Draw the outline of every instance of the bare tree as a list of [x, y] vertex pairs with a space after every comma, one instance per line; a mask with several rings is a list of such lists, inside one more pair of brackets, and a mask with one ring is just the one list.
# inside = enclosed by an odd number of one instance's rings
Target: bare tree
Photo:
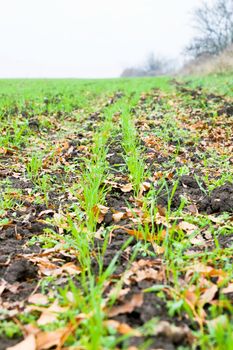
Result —
[[158, 57], [156, 59], [154, 53], [150, 53], [145, 64], [144, 70], [148, 73], [146, 74], [153, 75], [151, 76], [157, 75], [164, 74], [164, 73], [166, 69], [166, 60]]
[[194, 18], [195, 26], [198, 31], [198, 35], [194, 37], [190, 44], [187, 48], [187, 52], [194, 56], [194, 57], [218, 55], [220, 53], [230, 45], [233, 44], [233, 0], [215, 0], [212, 6], [205, 1], [203, 3], [199, 8], [195, 10], [194, 14]]
[[176, 63], [175, 61], [160, 57], [155, 57], [154, 53], [150, 53], [147, 58], [146, 61], [143, 66], [139, 67], [131, 67], [124, 69], [124, 70], [121, 75], [123, 77], [128, 77], [155, 76], [166, 75], [170, 74], [174, 72], [176, 68]]

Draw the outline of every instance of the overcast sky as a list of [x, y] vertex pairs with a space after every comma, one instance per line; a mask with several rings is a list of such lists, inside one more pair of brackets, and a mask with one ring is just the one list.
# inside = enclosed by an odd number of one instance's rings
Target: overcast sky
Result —
[[117, 77], [125, 67], [143, 63], [150, 52], [160, 55], [174, 58], [180, 55], [183, 48], [193, 34], [193, 30], [190, 24], [192, 9], [200, 4], [201, 0], [0, 0], [0, 77]]

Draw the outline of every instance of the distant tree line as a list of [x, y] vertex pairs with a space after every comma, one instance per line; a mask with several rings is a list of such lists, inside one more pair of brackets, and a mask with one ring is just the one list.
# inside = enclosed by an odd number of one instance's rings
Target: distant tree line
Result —
[[[191, 64], [193, 66], [212, 61], [219, 57], [218, 64], [227, 65], [232, 68], [233, 56], [233, 0], [215, 0], [211, 3], [205, 0], [204, 0], [199, 8], [195, 9], [193, 15], [193, 23], [196, 29], [197, 33], [191, 40], [189, 44], [185, 49], [185, 53], [192, 59], [184, 66]], [[154, 54], [150, 54], [145, 64], [140, 67], [129, 67], [124, 70], [121, 75], [123, 77], [133, 77], [150, 76], [167, 75], [176, 72], [176, 64], [172, 61], [155, 57]]]
[[213, 56], [218, 55], [224, 51], [227, 48], [233, 44], [233, 0], [215, 0], [213, 4], [211, 4], [206, 1], [204, 1], [200, 7], [195, 10], [193, 18], [195, 27], [197, 30], [197, 35], [192, 39], [190, 44], [187, 46], [186, 51], [188, 53], [193, 57], [197, 58], [205, 56]]
[[170, 73], [174, 70], [175, 62], [162, 58], [157, 57], [157, 59], [153, 53], [151, 53], [148, 57], [144, 65], [136, 67], [129, 67], [123, 70], [122, 74], [120, 75], [123, 77], [137, 77], [156, 76], [165, 75]]

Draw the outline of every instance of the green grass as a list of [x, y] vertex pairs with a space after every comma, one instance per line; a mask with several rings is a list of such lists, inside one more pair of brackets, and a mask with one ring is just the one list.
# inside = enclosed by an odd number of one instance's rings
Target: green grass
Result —
[[[48, 297], [46, 308], [57, 301], [61, 309], [53, 323], [38, 324], [43, 308], [27, 309], [27, 296], [20, 306], [21, 314], [14, 314], [5, 303], [0, 313], [0, 338], [12, 338], [25, 334], [24, 326], [33, 325], [43, 332], [65, 329], [68, 335], [61, 347], [96, 350], [128, 349], [130, 339], [135, 331], [144, 335], [140, 349], [150, 349], [148, 344], [160, 328], [162, 318], [155, 314], [151, 320], [130, 328], [121, 321], [117, 324], [114, 316], [108, 317], [110, 310], [123, 302], [125, 293], [128, 304], [131, 297], [127, 292], [136, 286], [141, 293], [153, 295], [164, 305], [163, 313], [171, 325], [167, 333], [160, 336], [175, 346], [175, 340], [169, 338], [179, 324], [188, 324], [190, 343], [184, 341], [177, 349], [196, 349], [231, 350], [233, 307], [224, 289], [233, 282], [232, 258], [233, 248], [230, 239], [224, 247], [222, 242], [230, 237], [233, 231], [231, 213], [196, 213], [192, 196], [183, 192], [180, 202], [175, 207], [173, 202], [181, 186], [180, 181], [184, 175], [194, 178], [197, 184], [196, 191], [202, 191], [203, 197], [211, 195], [213, 190], [233, 180], [232, 157], [229, 147], [233, 117], [217, 113], [227, 103], [232, 103], [232, 77], [227, 75], [195, 78], [189, 78], [188, 91], [183, 93], [167, 78], [88, 80], [0, 80], [0, 87], [0, 156], [0, 229], [2, 245], [7, 244], [9, 238], [14, 240], [13, 229], [19, 247], [29, 250], [39, 244], [43, 253], [33, 261], [41, 270], [36, 291]], [[159, 273], [157, 278], [143, 277], [149, 260], [151, 274]], [[9, 260], [3, 262], [4, 272], [12, 262], [17, 251], [11, 251]], [[199, 86], [203, 88], [201, 95], [193, 99], [192, 90]], [[209, 93], [222, 94], [222, 99], [215, 101], [207, 98]], [[34, 224], [45, 225], [43, 233], [35, 231]], [[132, 319], [140, 318], [140, 306], [134, 305], [132, 311], [139, 310]], [[218, 288], [212, 299], [207, 292], [212, 289]], [[139, 287], [140, 277], [143, 285], [145, 280], [148, 287]], [[109, 164], [111, 157], [116, 157], [116, 164]], [[40, 258], [47, 267], [46, 271], [41, 268]], [[165, 204], [161, 207], [158, 203], [162, 196]], [[50, 271], [49, 264], [56, 267], [55, 272]], [[118, 272], [124, 260], [124, 271]], [[153, 303], [142, 307], [154, 307]], [[142, 266], [137, 265], [140, 259]], [[17, 302], [17, 292], [14, 298]]]

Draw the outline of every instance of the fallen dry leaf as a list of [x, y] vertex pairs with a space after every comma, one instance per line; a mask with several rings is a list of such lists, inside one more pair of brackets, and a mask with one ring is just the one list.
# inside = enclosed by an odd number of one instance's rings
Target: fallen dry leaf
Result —
[[218, 277], [218, 279], [217, 284], [221, 282], [227, 277], [227, 273], [221, 269], [215, 269], [211, 266], [200, 263], [198, 263], [188, 267], [187, 270], [188, 270], [185, 276], [185, 280], [187, 281], [190, 280], [191, 276], [196, 272], [200, 274], [200, 276], [211, 277]]
[[118, 222], [126, 216], [126, 213], [124, 212], [117, 212], [113, 214], [112, 217], [115, 223], [116, 222], [117, 223]]
[[[41, 332], [37, 334], [36, 339], [36, 350], [46, 350], [51, 348], [52, 347], [57, 346], [61, 346], [62, 344], [62, 340], [63, 336], [67, 333], [67, 329], [61, 329], [59, 330], [58, 330], [50, 332]], [[26, 348], [25, 348], [21, 350], [26, 350]]]
[[134, 294], [130, 301], [127, 302], [122, 305], [116, 306], [110, 309], [107, 313], [109, 317], [113, 317], [119, 315], [119, 314], [130, 313], [137, 307], [138, 307], [142, 306], [143, 302], [143, 294], [141, 293], [137, 294]]
[[159, 255], [163, 254], [165, 251], [165, 247], [162, 247], [155, 243], [156, 242], [151, 242], [153, 248], [155, 253]]
[[227, 287], [223, 288], [221, 292], [224, 294], [228, 294], [233, 293], [233, 283], [230, 283]]
[[193, 245], [197, 245], [201, 246], [199, 245], [204, 245], [206, 244], [206, 240], [202, 237], [203, 236], [199, 234], [199, 235], [196, 236], [190, 239], [190, 243], [192, 243]]
[[45, 215], [52, 214], [56, 213], [52, 210], [50, 209], [45, 210], [41, 211], [38, 215], [38, 218], [40, 218]]
[[158, 212], [161, 216], [166, 217], [166, 208], [161, 206], [162, 205], [159, 205], [157, 206]]
[[117, 287], [113, 287], [109, 293], [108, 292], [108, 297], [116, 297], [117, 300], [119, 300], [130, 292], [130, 288], [126, 288], [120, 289]]
[[81, 272], [81, 268], [75, 265], [74, 263], [70, 262], [65, 264], [61, 266], [57, 266], [56, 264], [50, 262], [50, 261], [46, 256], [42, 257], [38, 256], [31, 256], [33, 257], [29, 257], [29, 260], [37, 264], [41, 273], [46, 276], [58, 276], [65, 272], [71, 275], [80, 274]]
[[7, 155], [13, 155], [14, 151], [4, 147], [0, 147], [0, 154]]
[[190, 213], [196, 215], [194, 214], [198, 214], [198, 209], [196, 205], [192, 204], [192, 205], [187, 206], [187, 209]]
[[63, 272], [65, 271], [66, 272], [70, 275], [73, 275], [80, 274], [82, 270], [80, 267], [75, 265], [74, 263], [70, 262], [60, 267], [62, 268], [58, 269], [61, 270]]
[[61, 213], [54, 213], [53, 219], [54, 223], [58, 228], [59, 229], [59, 233], [63, 233], [64, 231], [64, 230], [69, 228], [69, 223], [68, 225], [67, 219], [65, 215]]
[[186, 290], [184, 294], [186, 301], [188, 301], [194, 306], [196, 305], [199, 299], [197, 295], [194, 291], [190, 290]]
[[151, 185], [149, 182], [145, 182], [140, 185], [140, 190], [138, 196], [140, 199], [142, 195], [142, 194], [150, 189]]
[[108, 320], [103, 323], [108, 327], [110, 327], [114, 329], [119, 333], [125, 335], [125, 334], [129, 334], [133, 336], [139, 337], [143, 335], [139, 332], [140, 331], [134, 329], [125, 323], [121, 323], [115, 320]]
[[122, 192], [126, 193], [132, 191], [133, 189], [133, 187], [131, 183], [129, 183], [124, 185], [123, 185], [120, 187]]
[[31, 305], [26, 308], [27, 311], [39, 311], [42, 313], [37, 321], [38, 326], [39, 325], [43, 325], [54, 322], [56, 321], [60, 313], [64, 313], [69, 308], [65, 307], [60, 307], [57, 300], [55, 300], [55, 302], [50, 306], [48, 308], [44, 307], [37, 306]]
[[212, 327], [215, 328], [219, 327], [219, 326], [224, 329], [227, 325], [228, 323], [227, 316], [225, 315], [221, 315], [216, 318], [211, 320], [209, 320], [207, 322], [207, 324]]
[[163, 268], [161, 259], [152, 260], [140, 259], [139, 261], [133, 262], [131, 268], [124, 273], [123, 280], [126, 285], [131, 285], [132, 281], [134, 282], [135, 281], [139, 282], [146, 279], [150, 280], [163, 281], [165, 278], [165, 273], [164, 268]]
[[97, 221], [99, 224], [103, 222], [104, 218], [107, 213], [109, 209], [109, 208], [103, 205], [97, 204], [99, 205], [97, 205], [93, 207], [93, 211], [96, 217], [97, 217]]
[[5, 289], [8, 283], [4, 280], [1, 280], [0, 283], [0, 296], [1, 296]]
[[[151, 242], [149, 241], [154, 241], [155, 237], [156, 238], [154, 235], [148, 234], [147, 235], [143, 234], [144, 233], [136, 230], [130, 229], [129, 229], [125, 227], [120, 226], [118, 227], [114, 227], [116, 228], [114, 229], [119, 228], [123, 230], [130, 235], [136, 237], [136, 239], [141, 240], [145, 240]], [[162, 235], [166, 234], [166, 231], [164, 230], [159, 233]]]
[[206, 290], [200, 297], [199, 302], [201, 305], [205, 305], [206, 303], [210, 303], [214, 298], [218, 290], [218, 287], [215, 285], [211, 285], [213, 286], [207, 289]]
[[160, 321], [155, 327], [154, 331], [154, 335], [159, 336], [164, 336], [174, 343], [176, 344], [181, 342], [185, 340], [190, 342], [193, 337], [190, 330], [187, 325], [177, 326], [174, 325], [166, 321]]
[[36, 340], [34, 335], [32, 334], [30, 335], [29, 335], [22, 341], [16, 345], [12, 347], [9, 347], [5, 350], [38, 350], [36, 344]]
[[69, 336], [71, 334], [75, 331], [82, 320], [86, 319], [87, 315], [83, 314], [79, 314], [75, 319], [75, 323], [71, 322], [68, 324], [66, 328], [53, 331], [49, 332], [39, 332], [36, 336], [36, 346], [37, 344], [36, 350], [46, 350], [51, 348], [52, 347], [57, 346], [56, 350], [62, 349], [62, 347], [66, 340]]
[[37, 294], [34, 294], [30, 296], [29, 295], [28, 302], [34, 304], [44, 305], [48, 304], [48, 297], [46, 295], [39, 293], [35, 293]]
[[185, 231], [188, 235], [192, 234], [194, 231], [198, 229], [198, 227], [196, 225], [183, 221], [181, 222], [180, 222], [178, 226], [181, 230]]
[[220, 217], [216, 217], [212, 215], [208, 215], [208, 220], [209, 218], [212, 222], [220, 224], [224, 222], [224, 221], [225, 220]]

